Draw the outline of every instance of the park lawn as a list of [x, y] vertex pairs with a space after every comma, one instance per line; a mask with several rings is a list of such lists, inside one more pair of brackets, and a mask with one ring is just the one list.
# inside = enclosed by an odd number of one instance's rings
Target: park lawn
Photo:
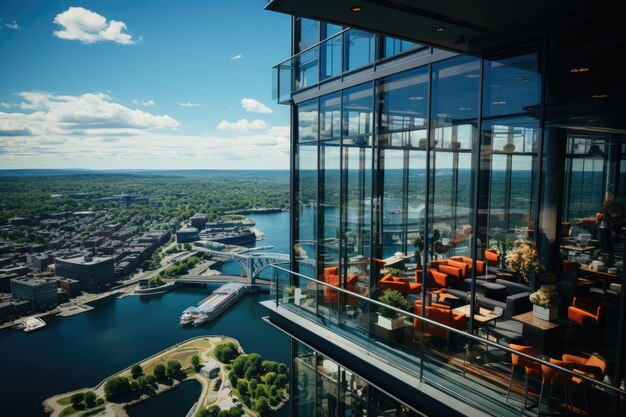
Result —
[[71, 396], [68, 396], [66, 397], [61, 398], [55, 402], [60, 405], [70, 405], [71, 403]]
[[64, 417], [84, 410], [78, 410], [74, 408], [74, 407], [70, 405], [62, 410], [62, 411], [59, 415], [59, 417]]

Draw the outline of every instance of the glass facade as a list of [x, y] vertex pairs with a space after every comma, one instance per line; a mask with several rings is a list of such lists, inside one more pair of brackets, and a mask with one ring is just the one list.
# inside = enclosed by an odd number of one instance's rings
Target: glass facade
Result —
[[[484, 51], [482, 57], [456, 56], [376, 76], [374, 71], [359, 84], [338, 82], [314, 99], [301, 102], [292, 94], [298, 129], [293, 132], [294, 247], [298, 247], [291, 269], [303, 276], [286, 275], [276, 288], [279, 295], [288, 285], [300, 286], [299, 297], [280, 304], [389, 361], [401, 371], [423, 378], [455, 398], [473, 398], [477, 383], [486, 394], [472, 404], [478, 409], [500, 415], [519, 414], [522, 404], [505, 400], [502, 391], [516, 391], [513, 346], [526, 346], [537, 361], [559, 360], [568, 363], [594, 353], [602, 370], [583, 383], [606, 401], [597, 409], [609, 415], [624, 406], [624, 296], [623, 292], [626, 189], [626, 132], [623, 116], [623, 85], [610, 66], [607, 49], [624, 46], [624, 37], [611, 27], [599, 34], [562, 36], [513, 48]], [[339, 358], [327, 358], [296, 343], [294, 361], [302, 404], [314, 405], [316, 415], [388, 413], [387, 399], [382, 391], [355, 396]], [[335, 36], [318, 45], [326, 57], [321, 66], [322, 79], [361, 68], [396, 54], [425, 54], [419, 45], [354, 29], [336, 29]], [[407, 313], [397, 324], [385, 324], [397, 315], [377, 302], [387, 303]], [[549, 403], [542, 412], [556, 415], [564, 410], [563, 404]], [[536, 291], [558, 292], [556, 300], [537, 299]], [[540, 318], [539, 304], [553, 308], [554, 317]], [[528, 391], [518, 389], [515, 398], [528, 397]], [[580, 404], [570, 408], [581, 414], [587, 413]], [[300, 351], [309, 367], [296, 361]], [[442, 376], [442, 366], [449, 367], [450, 375]], [[550, 375], [538, 363], [539, 375]], [[299, 414], [313, 413], [303, 405]], [[561, 364], [573, 374], [575, 367]]]

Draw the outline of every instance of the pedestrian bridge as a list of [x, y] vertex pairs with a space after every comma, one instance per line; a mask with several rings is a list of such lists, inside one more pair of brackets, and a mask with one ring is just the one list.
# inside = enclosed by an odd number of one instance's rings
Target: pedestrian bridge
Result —
[[288, 263], [290, 260], [288, 254], [274, 253], [260, 253], [256, 252], [252, 253], [240, 253], [214, 250], [210, 249], [202, 249], [203, 252], [211, 254], [213, 260], [219, 260], [224, 262], [229, 261], [237, 261], [246, 272], [246, 280], [248, 285], [254, 285], [261, 272], [272, 265]]

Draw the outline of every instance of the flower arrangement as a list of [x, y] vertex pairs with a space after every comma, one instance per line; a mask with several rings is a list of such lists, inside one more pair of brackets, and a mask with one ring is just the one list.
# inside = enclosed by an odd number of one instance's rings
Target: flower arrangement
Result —
[[531, 293], [529, 297], [532, 304], [546, 308], [553, 308], [559, 306], [561, 301], [558, 295], [557, 289], [555, 285], [543, 285], [535, 292]]
[[529, 283], [529, 278], [530, 274], [535, 274], [541, 271], [541, 267], [537, 251], [534, 243], [527, 241], [516, 241], [514, 247], [506, 256], [506, 260], [510, 268], [516, 270], [525, 281]]

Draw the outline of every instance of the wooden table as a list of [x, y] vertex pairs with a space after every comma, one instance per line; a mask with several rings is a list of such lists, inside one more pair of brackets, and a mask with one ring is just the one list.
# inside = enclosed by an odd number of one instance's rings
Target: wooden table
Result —
[[557, 319], [557, 321], [551, 322], [536, 318], [531, 311], [511, 317], [512, 319], [523, 323], [523, 331], [522, 336], [525, 344], [535, 347], [537, 354], [545, 354], [554, 358], [560, 357], [562, 353], [563, 347], [561, 341], [554, 336], [556, 332], [565, 325], [566, 321], [562, 319]]
[[[501, 315], [494, 312], [485, 308], [479, 307], [479, 314], [474, 314], [474, 320], [479, 323], [484, 324], [489, 322], [495, 320], [501, 316]], [[470, 315], [470, 304], [465, 305], [454, 309], [452, 311], [457, 314], [463, 314], [467, 317], [471, 316]]]

